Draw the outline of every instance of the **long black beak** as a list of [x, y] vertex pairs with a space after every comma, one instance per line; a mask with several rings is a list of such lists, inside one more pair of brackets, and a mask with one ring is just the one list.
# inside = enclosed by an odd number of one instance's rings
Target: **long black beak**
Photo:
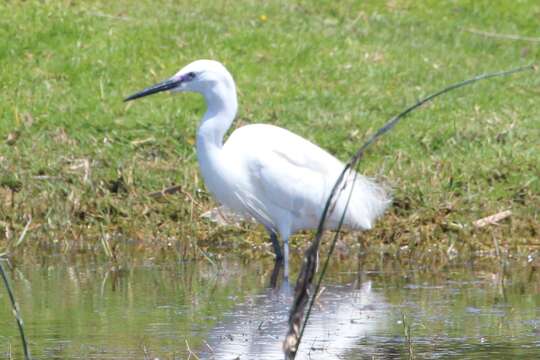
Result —
[[169, 79], [147, 88], [141, 91], [131, 95], [124, 99], [124, 103], [125, 102], [133, 100], [150, 95], [160, 92], [169, 90], [179, 86], [182, 80], [173, 80]]

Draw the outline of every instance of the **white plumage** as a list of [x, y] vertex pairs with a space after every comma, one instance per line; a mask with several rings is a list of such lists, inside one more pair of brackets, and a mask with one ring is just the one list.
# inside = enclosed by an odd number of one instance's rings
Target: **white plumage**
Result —
[[[232, 160], [231, 171], [236, 180], [232, 185], [243, 206], [235, 211], [243, 211], [247, 207], [250, 215], [285, 238], [300, 230], [317, 228], [323, 208], [331, 189], [344, 167], [343, 163], [316, 145], [285, 129], [265, 124], [243, 126], [233, 133], [223, 147], [223, 157]], [[345, 220], [345, 226], [351, 229], [370, 229], [378, 216], [382, 214], [388, 202], [386, 194], [382, 188], [359, 174]], [[348, 192], [345, 190], [328, 222], [328, 226], [333, 230], [338, 222], [345, 205]], [[353, 177], [349, 176], [349, 187]]]
[[[224, 144], [222, 139], [235, 118], [237, 110], [236, 88], [233, 78], [224, 66], [218, 62], [210, 60], [198, 60], [186, 66], [170, 79], [128, 97], [126, 101], [166, 90], [177, 92], [196, 92], [202, 94], [206, 100], [207, 110], [200, 123], [197, 134], [197, 154], [202, 175], [208, 189], [221, 204], [238, 213], [250, 215], [266, 227], [270, 234], [277, 257], [282, 257], [276, 233], [284, 240], [285, 273], [288, 277], [288, 238], [297, 231], [316, 228], [331, 189], [344, 167], [343, 163], [316, 145], [285, 129], [265, 124], [256, 124], [244, 126], [234, 131]], [[357, 175], [344, 226], [353, 230], [370, 229], [389, 204], [389, 197], [383, 188], [368, 178]], [[348, 191], [344, 191], [327, 223], [329, 230], [336, 227], [347, 201]], [[350, 190], [354, 177], [349, 175], [346, 190]]]

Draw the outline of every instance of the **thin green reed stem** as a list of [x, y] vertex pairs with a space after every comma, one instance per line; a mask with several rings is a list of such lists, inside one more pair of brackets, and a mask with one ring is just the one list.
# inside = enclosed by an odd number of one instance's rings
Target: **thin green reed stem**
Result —
[[30, 360], [31, 358], [23, 327], [23, 321], [20, 315], [19, 309], [13, 293], [10, 286], [6, 275], [3, 268], [1, 261], [0, 262], [0, 273], [9, 296], [11, 302], [13, 314], [14, 314], [18, 327], [23, 347], [25, 359]]

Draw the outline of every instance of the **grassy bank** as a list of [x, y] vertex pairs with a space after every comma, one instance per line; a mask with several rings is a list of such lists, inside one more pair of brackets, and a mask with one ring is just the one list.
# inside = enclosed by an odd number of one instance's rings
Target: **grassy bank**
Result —
[[[29, 1], [0, 3], [0, 92], [0, 250], [34, 253], [45, 251], [123, 256], [135, 252], [176, 256], [198, 256], [230, 247], [246, 255], [270, 253], [265, 234], [258, 227], [220, 228], [201, 220], [199, 215], [215, 205], [205, 190], [197, 169], [194, 140], [198, 120], [205, 109], [201, 98], [194, 95], [158, 96], [125, 105], [122, 97], [169, 76], [196, 58], [213, 58], [224, 62], [234, 75], [239, 89], [240, 111], [235, 127], [259, 121], [284, 126], [320, 145], [345, 160], [365, 138], [390, 117], [425, 94], [479, 73], [505, 69], [539, 61], [540, 49], [537, 26], [540, 8], [536, 1], [507, 2], [475, 1], [439, 2], [435, 1], [299, 2], [278, 1], [267, 4], [248, 1], [227, 2], [119, 1], [115, 2]], [[362, 166], [364, 173], [385, 181], [394, 188], [395, 204], [374, 230], [362, 236], [365, 243], [391, 253], [415, 251], [420, 256], [446, 256], [467, 251], [493, 251], [495, 242], [512, 251], [532, 252], [540, 247], [540, 153], [539, 78], [537, 72], [505, 79], [492, 80], [447, 95], [414, 114], [370, 150]], [[474, 220], [509, 209], [513, 215], [498, 225], [476, 230], [471, 224]], [[174, 185], [180, 185], [182, 190], [158, 200], [147, 194]], [[300, 247], [305, 234], [294, 241]], [[349, 236], [350, 244], [356, 244], [356, 236]]]

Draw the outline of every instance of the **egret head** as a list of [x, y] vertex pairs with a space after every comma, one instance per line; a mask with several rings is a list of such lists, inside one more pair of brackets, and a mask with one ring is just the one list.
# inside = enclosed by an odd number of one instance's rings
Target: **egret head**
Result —
[[215, 88], [224, 86], [226, 91], [230, 91], [235, 92], [234, 80], [225, 67], [219, 62], [212, 60], [197, 60], [186, 66], [170, 78], [153, 86], [149, 87], [126, 98], [124, 101], [128, 101], [168, 90], [172, 92], [195, 92], [200, 93], [206, 97], [213, 92]]

